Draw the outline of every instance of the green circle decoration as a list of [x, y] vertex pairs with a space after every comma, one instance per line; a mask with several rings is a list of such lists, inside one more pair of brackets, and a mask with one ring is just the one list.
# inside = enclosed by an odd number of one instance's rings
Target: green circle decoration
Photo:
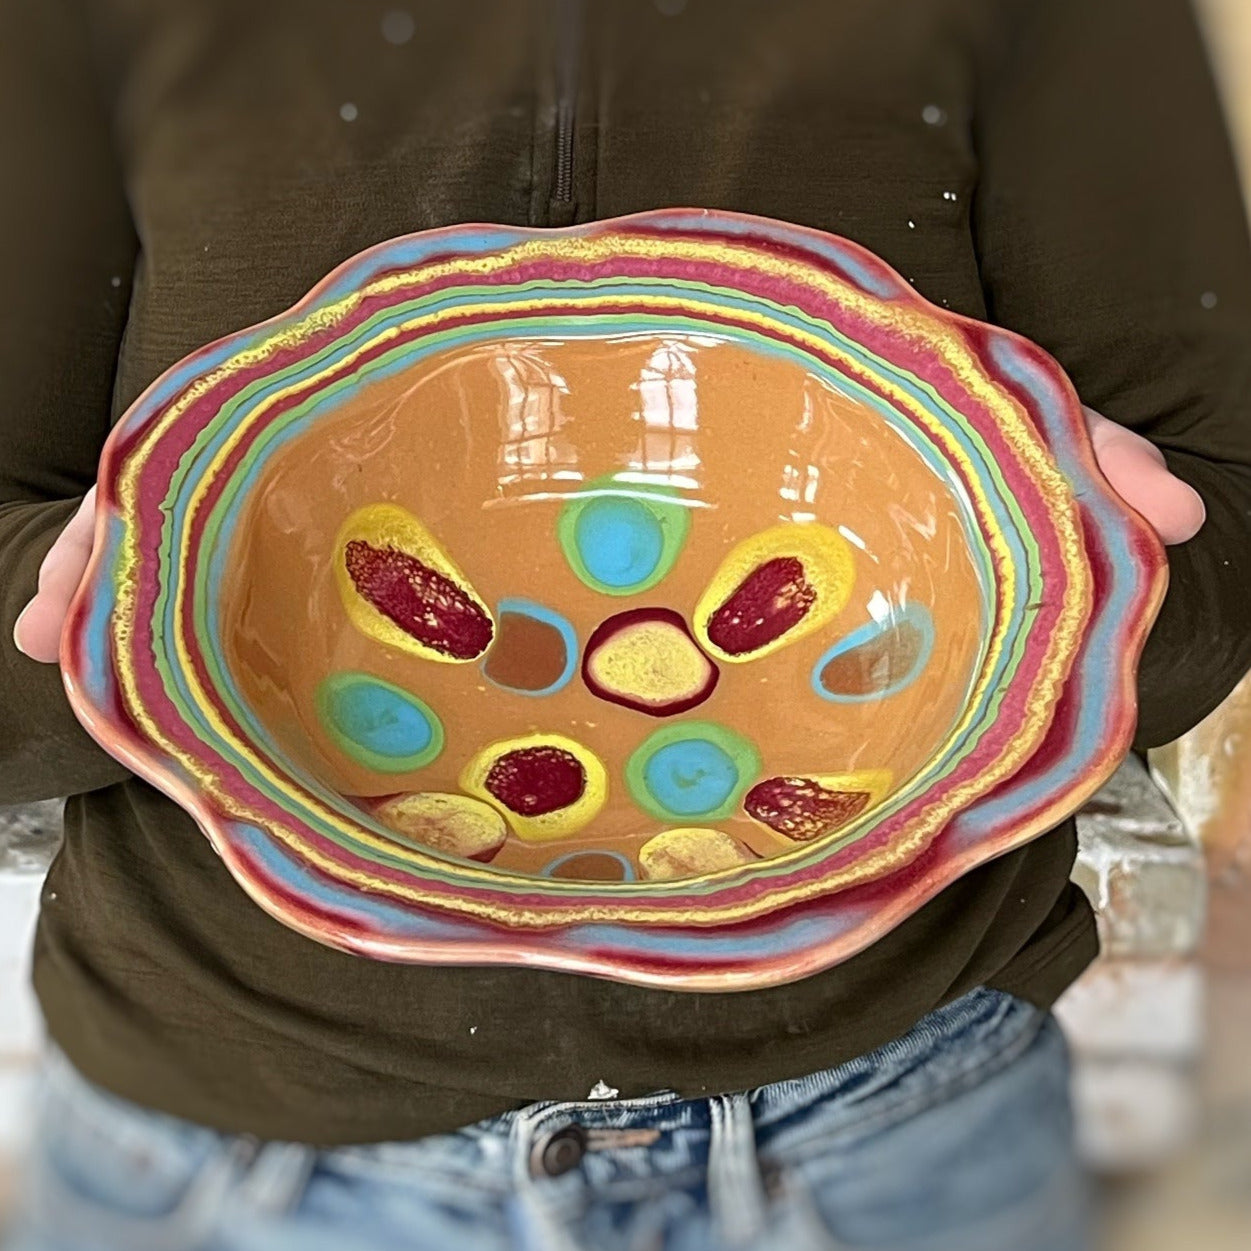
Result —
[[666, 822], [721, 819], [732, 815], [762, 771], [762, 759], [754, 744], [733, 730], [710, 721], [689, 721], [666, 726], [653, 733], [633, 752], [626, 765], [625, 776], [632, 798], [644, 811]]
[[557, 524], [557, 537], [569, 565], [583, 584], [612, 597], [638, 594], [657, 585], [672, 568], [686, 540], [690, 524], [690, 511], [677, 488], [623, 481], [619, 475], [609, 475], [586, 484], [562, 507]]
[[343, 753], [366, 768], [383, 773], [402, 773], [421, 768], [436, 759], [444, 747], [444, 730], [440, 718], [424, 701], [396, 685], [366, 673], [348, 671], [331, 674], [319, 685], [314, 700], [323, 728]]

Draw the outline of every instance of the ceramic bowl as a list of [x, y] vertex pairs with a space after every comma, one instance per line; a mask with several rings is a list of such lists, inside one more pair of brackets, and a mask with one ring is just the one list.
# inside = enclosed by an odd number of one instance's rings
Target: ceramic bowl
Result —
[[879, 260], [845, 239], [718, 211], [670, 210], [555, 232], [469, 225], [391, 240], [345, 263], [289, 312], [202, 349], [161, 376], [116, 427], [102, 460], [96, 553], [64, 636], [63, 665], [73, 705], [99, 742], [192, 812], [242, 887], [275, 916], [316, 939], [376, 957], [413, 961], [527, 963], [694, 989], [766, 985], [825, 967], [863, 947], [967, 869], [1046, 830], [1099, 786], [1126, 748], [1134, 720], [1134, 664], [1164, 587], [1160, 545], [1097, 474], [1074, 393], [1053, 360], [1020, 338], [931, 306]]

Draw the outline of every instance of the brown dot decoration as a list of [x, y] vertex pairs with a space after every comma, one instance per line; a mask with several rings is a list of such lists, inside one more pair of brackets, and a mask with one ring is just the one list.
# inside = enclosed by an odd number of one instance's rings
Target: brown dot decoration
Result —
[[902, 622], [894, 628], [881, 633], [858, 647], [831, 658], [821, 669], [820, 680], [825, 689], [851, 695], [868, 696], [889, 688], [912, 670], [921, 654], [924, 642], [922, 633], [913, 622]]
[[620, 853], [591, 851], [573, 853], [560, 857], [545, 869], [545, 875], [562, 880], [608, 882], [619, 882], [632, 879], [633, 874], [630, 864]]
[[910, 604], [882, 623], [870, 622], [838, 641], [819, 658], [813, 672], [813, 685], [818, 695], [835, 702], [860, 702], [882, 698], [902, 690], [922, 671], [928, 661], [933, 646], [934, 628], [928, 612], [919, 605]]
[[570, 623], [558, 613], [528, 600], [510, 599], [501, 602], [497, 609], [498, 624], [495, 641], [483, 662], [483, 673], [495, 685], [521, 694], [539, 696], [551, 694], [565, 686], [575, 672], [577, 657], [577, 637]]

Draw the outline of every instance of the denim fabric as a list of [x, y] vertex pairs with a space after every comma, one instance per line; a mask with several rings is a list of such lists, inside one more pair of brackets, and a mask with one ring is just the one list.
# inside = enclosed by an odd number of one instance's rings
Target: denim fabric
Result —
[[981, 989], [930, 1015], [904, 1037], [855, 1061], [813, 1075], [731, 1095], [686, 1100], [664, 1092], [646, 1098], [539, 1104], [453, 1132], [410, 1142], [324, 1149], [226, 1136], [126, 1104], [88, 1085], [64, 1060], [53, 1056], [25, 1196], [25, 1216], [9, 1242], [10, 1251], [402, 1251], [655, 1251], [874, 1249], [878, 1251], [1078, 1251], [1085, 1246], [1085, 1188], [1072, 1151], [1066, 1047], [1053, 1018], [1003, 993]]

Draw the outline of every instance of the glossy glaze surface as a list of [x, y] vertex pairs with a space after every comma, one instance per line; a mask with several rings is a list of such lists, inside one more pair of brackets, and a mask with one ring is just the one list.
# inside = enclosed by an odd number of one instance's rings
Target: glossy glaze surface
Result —
[[690, 989], [761, 987], [816, 971], [862, 949], [966, 870], [1046, 830], [1097, 788], [1127, 747], [1134, 720], [1134, 663], [1165, 586], [1160, 544], [1099, 477], [1073, 391], [1051, 358], [1017, 337], [931, 307], [883, 263], [852, 243], [781, 223], [701, 210], [670, 210], [552, 233], [470, 225], [387, 241], [346, 263], [288, 313], [202, 349], [158, 379], [113, 431], [102, 464], [95, 555], [64, 634], [62, 664], [74, 709], [104, 746], [191, 811], [239, 882], [268, 912], [314, 939], [375, 958], [456, 963], [521, 963]]
[[[346, 796], [454, 790], [471, 758], [493, 741], [541, 732], [564, 734], [592, 751], [608, 770], [608, 800], [592, 822], [550, 845], [509, 838], [491, 863], [535, 874], [575, 848], [617, 851], [637, 864], [638, 847], [674, 821], [713, 820], [760, 857], [790, 848], [791, 841], [725, 798], [768, 776], [811, 776], [873, 768], [891, 773], [884, 799], [935, 754], [965, 703], [983, 648], [987, 607], [967, 538], [974, 528], [944, 472], [908, 441], [907, 430], [793, 362], [770, 357], [726, 337], [687, 334], [578, 340], [508, 338], [438, 355], [355, 392], [308, 432], [284, 445], [253, 484], [237, 525], [219, 626], [229, 665], [246, 701], [291, 757]], [[479, 663], [437, 663], [357, 627], [338, 594], [336, 563], [346, 559], [336, 538], [351, 515], [378, 503], [397, 505], [419, 518], [502, 627]], [[795, 528], [828, 530], [853, 567], [845, 603], [808, 635], [738, 664], [711, 660], [689, 633], [699, 603], [731, 551], [762, 533], [785, 545]], [[324, 716], [316, 695], [335, 675], [362, 671], [409, 692], [434, 710], [447, 730], [442, 750], [410, 771], [385, 770]], [[835, 709], [812, 689], [811, 675], [822, 653], [868, 627], [903, 628], [916, 605], [933, 621], [933, 645], [923, 664], [893, 678], [876, 648], [852, 649], [829, 681], [859, 697]], [[692, 737], [669, 748], [669, 771], [631, 787], [626, 763], [660, 721], [687, 723], [722, 726], [752, 745], [762, 764], [740, 780], [729, 756], [705, 738]], [[656, 498], [684, 513], [671, 554], [646, 502]], [[567, 622], [593, 679], [560, 683], [570, 651], [559, 621]], [[570, 560], [560, 538], [572, 504], [587, 562]], [[395, 715], [389, 702], [378, 703], [379, 726], [359, 721], [362, 739], [384, 736]], [[667, 611], [608, 629], [630, 613]]]

